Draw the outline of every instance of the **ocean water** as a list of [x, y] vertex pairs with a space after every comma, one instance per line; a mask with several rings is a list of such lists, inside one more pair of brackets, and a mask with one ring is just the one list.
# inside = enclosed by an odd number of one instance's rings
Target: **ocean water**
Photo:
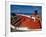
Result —
[[32, 15], [32, 13], [15, 13], [17, 14], [21, 14], [28, 15]]

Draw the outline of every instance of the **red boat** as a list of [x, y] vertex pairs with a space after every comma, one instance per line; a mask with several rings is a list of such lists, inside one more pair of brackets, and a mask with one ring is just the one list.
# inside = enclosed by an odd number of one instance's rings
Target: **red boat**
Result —
[[[20, 22], [20, 27], [26, 27], [30, 29], [41, 29], [41, 23], [40, 20], [37, 19], [35, 19], [35, 16], [34, 19], [31, 16], [28, 15], [21, 15], [21, 14], [17, 14], [17, 16], [20, 16], [21, 17], [21, 20], [19, 22]], [[34, 20], [36, 20], [34, 21]]]

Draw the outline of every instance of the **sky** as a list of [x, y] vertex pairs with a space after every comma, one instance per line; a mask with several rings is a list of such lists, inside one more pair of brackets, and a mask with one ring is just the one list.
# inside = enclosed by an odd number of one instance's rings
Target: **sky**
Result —
[[13, 13], [20, 14], [24, 14], [25, 13], [30, 14], [34, 12], [36, 10], [37, 10], [39, 14], [42, 10], [42, 7], [40, 6], [33, 6], [29, 5], [31, 6], [27, 5], [10, 5], [11, 12]]

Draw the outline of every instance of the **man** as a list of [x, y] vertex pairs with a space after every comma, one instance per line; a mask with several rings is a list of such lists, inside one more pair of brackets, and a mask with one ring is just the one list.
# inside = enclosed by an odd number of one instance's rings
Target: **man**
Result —
[[[36, 29], [41, 29], [42, 28], [41, 25], [41, 20], [40, 16], [37, 11], [36, 9], [35, 11], [32, 15], [32, 19], [34, 19], [34, 28]], [[35, 28], [35, 27], [36, 27], [37, 28]]]

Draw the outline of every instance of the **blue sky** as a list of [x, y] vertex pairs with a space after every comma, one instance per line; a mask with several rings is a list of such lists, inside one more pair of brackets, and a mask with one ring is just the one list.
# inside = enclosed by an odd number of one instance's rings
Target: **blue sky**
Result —
[[41, 6], [35, 6], [23, 5], [11, 5], [10, 8], [11, 8], [11, 12], [14, 13], [29, 13], [29, 14], [34, 12], [36, 10], [39, 12], [41, 12], [42, 8]]

